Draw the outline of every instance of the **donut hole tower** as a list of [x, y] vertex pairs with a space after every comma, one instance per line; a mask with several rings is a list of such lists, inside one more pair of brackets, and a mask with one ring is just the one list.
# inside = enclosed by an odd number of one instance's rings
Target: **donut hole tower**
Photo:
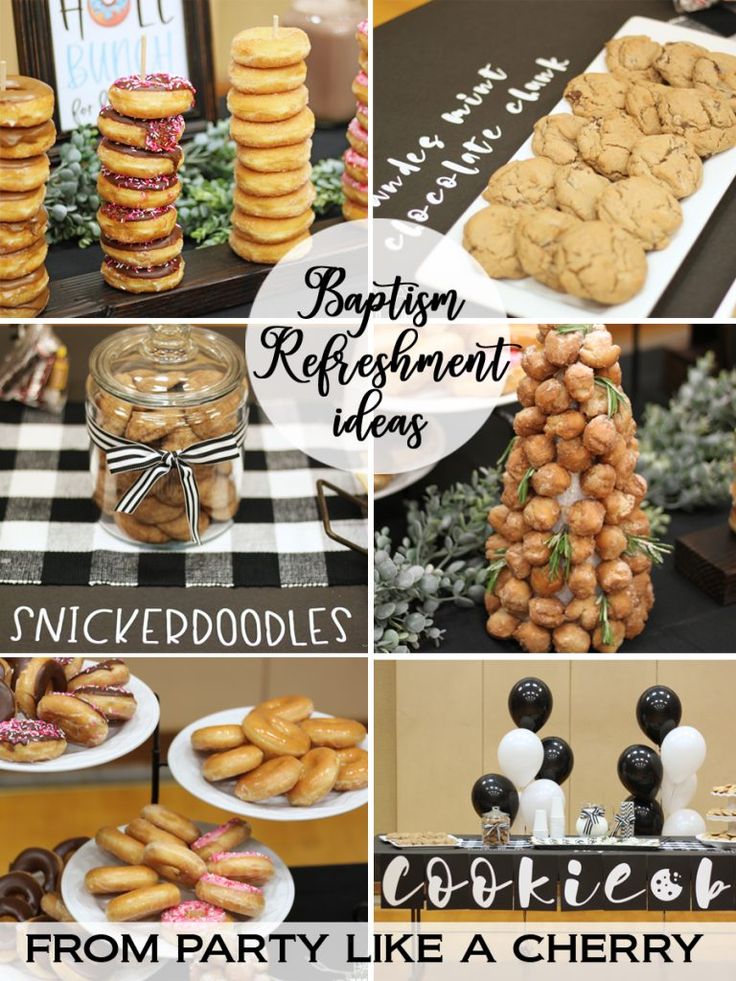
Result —
[[39, 316], [49, 302], [49, 279], [45, 264], [48, 248], [45, 237], [48, 216], [44, 207], [45, 189], [50, 173], [50, 164], [47, 152], [55, 143], [56, 131], [52, 118], [54, 107], [54, 92], [46, 83], [33, 78], [6, 74], [6, 61], [0, 63], [0, 318], [27, 319]]
[[643, 631], [654, 600], [650, 569], [670, 548], [651, 539], [649, 520], [641, 507], [648, 485], [636, 472], [638, 445], [630, 401], [621, 388], [620, 348], [604, 325], [539, 325], [538, 342], [525, 348], [521, 363], [524, 373], [516, 392], [522, 407], [514, 419], [515, 436], [506, 452], [501, 503], [490, 510], [488, 518], [493, 532], [485, 543], [490, 572], [486, 594], [487, 630], [492, 637], [516, 640], [526, 651], [567, 653], [595, 651], [612, 653]]
[[356, 113], [348, 126], [347, 137], [350, 146], [343, 156], [345, 167], [342, 182], [344, 198], [342, 211], [346, 220], [366, 219], [368, 215], [368, 116], [369, 84], [368, 79], [368, 23], [364, 19], [358, 26], [356, 37], [359, 47], [359, 71], [352, 84], [352, 90], [357, 100]]
[[112, 287], [134, 293], [163, 292], [176, 287], [182, 280], [185, 264], [182, 257], [183, 235], [174, 205], [182, 189], [178, 173], [183, 161], [183, 153], [179, 144], [185, 126], [182, 114], [193, 106], [195, 91], [189, 80], [166, 73], [145, 73], [146, 47], [144, 36], [141, 45], [141, 69], [139, 74], [118, 78], [108, 91], [109, 104], [100, 111], [97, 122], [102, 138], [97, 151], [101, 166], [97, 187], [102, 203], [97, 215], [101, 232], [100, 241], [104, 256], [101, 268], [102, 277]]
[[231, 136], [236, 145], [234, 206], [229, 244], [235, 253], [247, 261], [264, 264], [275, 264], [295, 245], [308, 237], [315, 217], [312, 207], [316, 194], [311, 178], [310, 158], [315, 121], [308, 104], [305, 60], [311, 50], [308, 35], [299, 28], [280, 26], [275, 15], [272, 26], [251, 28], [238, 33], [232, 41], [227, 105], [231, 115]]

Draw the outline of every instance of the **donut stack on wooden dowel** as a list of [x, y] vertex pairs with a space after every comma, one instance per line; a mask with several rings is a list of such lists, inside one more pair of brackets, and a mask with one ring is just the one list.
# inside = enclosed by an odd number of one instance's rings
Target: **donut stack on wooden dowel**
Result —
[[183, 277], [185, 263], [181, 256], [183, 237], [174, 203], [182, 190], [178, 172], [184, 158], [179, 143], [184, 130], [183, 114], [193, 106], [195, 91], [189, 80], [166, 73], [142, 74], [118, 78], [108, 91], [109, 104], [100, 111], [97, 124], [103, 138], [97, 148], [101, 166], [97, 187], [103, 203], [98, 211], [103, 259], [100, 273], [108, 284], [121, 290], [138, 293], [161, 292], [177, 287]]
[[352, 90], [357, 100], [356, 114], [349, 124], [347, 135], [350, 146], [344, 155], [345, 170], [342, 180], [344, 197], [343, 206], [343, 215], [347, 220], [364, 219], [368, 217], [368, 108], [369, 92], [368, 73], [368, 23], [364, 19], [358, 26], [356, 37], [359, 44], [359, 71], [353, 82]]
[[48, 248], [45, 237], [48, 214], [43, 206], [50, 165], [47, 152], [55, 142], [56, 132], [52, 117], [54, 106], [54, 92], [45, 82], [29, 77], [6, 74], [5, 62], [0, 63], [0, 318], [25, 319], [39, 316], [49, 302], [49, 278], [44, 264]]

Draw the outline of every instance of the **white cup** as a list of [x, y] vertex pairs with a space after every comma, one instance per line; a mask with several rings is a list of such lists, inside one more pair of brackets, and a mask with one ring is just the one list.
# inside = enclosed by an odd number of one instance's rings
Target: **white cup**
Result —
[[556, 798], [552, 801], [549, 823], [549, 829], [550, 837], [555, 838], [561, 838], [565, 836], [566, 831], [564, 805], [562, 799]]
[[544, 839], [549, 838], [549, 830], [548, 826], [547, 813], [545, 809], [535, 809], [535, 813], [533, 825], [533, 836], [537, 838]]

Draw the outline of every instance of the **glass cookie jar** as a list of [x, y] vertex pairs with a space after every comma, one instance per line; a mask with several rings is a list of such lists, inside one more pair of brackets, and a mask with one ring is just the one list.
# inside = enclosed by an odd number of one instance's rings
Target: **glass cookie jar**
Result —
[[210, 540], [229, 527], [239, 506], [248, 395], [244, 353], [224, 335], [184, 325], [150, 325], [121, 330], [102, 341], [91, 353], [86, 403], [94, 502], [100, 507], [102, 524], [118, 538], [149, 548], [182, 548]]

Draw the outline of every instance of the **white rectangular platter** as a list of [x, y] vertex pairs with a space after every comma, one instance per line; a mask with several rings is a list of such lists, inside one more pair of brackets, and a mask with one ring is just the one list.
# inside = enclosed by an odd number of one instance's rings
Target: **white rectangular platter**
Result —
[[[441, 245], [432, 252], [419, 270], [419, 278], [437, 288], [454, 286], [464, 297], [495, 311], [521, 317], [563, 321], [567, 318], [578, 320], [585, 315], [635, 322], [649, 315], [700, 234], [721, 199], [736, 176], [736, 147], [704, 162], [704, 177], [701, 189], [682, 201], [683, 223], [666, 249], [647, 253], [648, 275], [644, 287], [634, 297], [622, 304], [605, 306], [554, 291], [530, 278], [518, 280], [492, 280], [468, 260], [467, 269], [458, 269], [457, 249], [451, 249], [445, 256]], [[644, 34], [661, 43], [687, 41], [706, 48], [736, 55], [736, 42], [699, 31], [644, 17], [631, 17], [614, 36]], [[479, 195], [447, 233], [446, 237], [462, 247], [463, 228], [470, 216], [487, 206], [487, 202]], [[585, 70], [591, 72], [606, 72], [605, 53], [603, 48]], [[531, 134], [511, 159], [518, 160], [532, 158]], [[711, 310], [688, 309], [677, 312], [681, 317], [699, 317], [711, 315]], [[563, 98], [549, 113], [570, 112], [570, 105]], [[736, 249], [734, 255], [734, 272], [736, 276]], [[504, 310], [498, 310], [499, 299]]]

